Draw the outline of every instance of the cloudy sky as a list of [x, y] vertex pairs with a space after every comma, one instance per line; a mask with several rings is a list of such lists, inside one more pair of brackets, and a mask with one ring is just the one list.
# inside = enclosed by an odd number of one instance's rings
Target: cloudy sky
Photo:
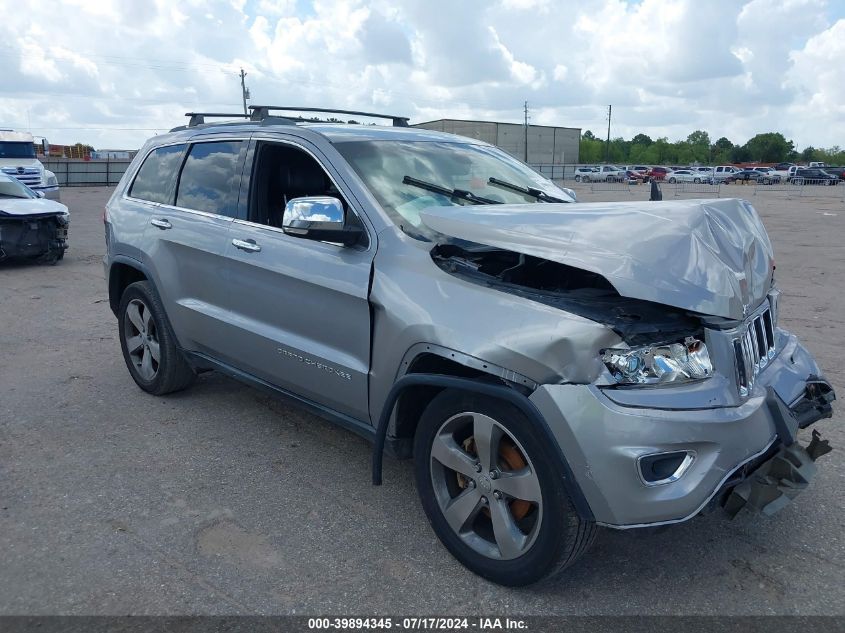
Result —
[[779, 130], [802, 147], [845, 145], [845, 0], [487, 0], [28, 0], [25, 4], [2, 1], [0, 32], [0, 127], [28, 129], [57, 143], [85, 142], [100, 148], [135, 148], [151, 135], [183, 122], [182, 113], [195, 109], [237, 111], [241, 108], [238, 69], [245, 68], [253, 103], [329, 106], [407, 114], [416, 122], [445, 117], [521, 122], [523, 101], [528, 100], [533, 123], [580, 127], [604, 136], [607, 104], [613, 104], [613, 136], [629, 137], [638, 132], [677, 140], [697, 128], [742, 143], [757, 132]]

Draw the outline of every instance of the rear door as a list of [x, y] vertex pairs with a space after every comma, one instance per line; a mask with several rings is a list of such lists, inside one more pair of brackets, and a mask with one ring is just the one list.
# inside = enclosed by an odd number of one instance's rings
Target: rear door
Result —
[[[347, 217], [356, 216], [369, 235], [366, 246], [347, 246], [310, 240], [285, 234], [281, 227], [261, 222], [247, 209], [243, 216], [232, 223], [226, 245], [226, 274], [221, 280], [225, 285], [224, 299], [230, 327], [218, 343], [221, 360], [270, 383], [316, 403], [369, 423], [368, 388], [371, 322], [368, 297], [372, 262], [375, 252], [375, 233], [363, 219], [359, 206], [335, 170], [316, 147], [299, 138], [274, 138], [252, 143], [244, 179], [251, 172], [253, 187], [261, 158], [260, 143], [276, 146], [280, 144], [311, 157], [325, 172], [335, 191], [332, 195], [343, 198], [347, 206]], [[242, 201], [256, 198], [241, 192]]]
[[228, 230], [237, 211], [240, 177], [247, 146], [247, 139], [231, 138], [199, 139], [188, 145], [171, 193], [166, 203], [159, 204], [150, 216], [147, 232], [149, 256], [158, 275], [156, 283], [172, 326], [181, 346], [187, 350], [212, 353], [220, 336], [225, 333], [225, 316], [221, 311], [225, 289], [220, 280], [224, 260]]

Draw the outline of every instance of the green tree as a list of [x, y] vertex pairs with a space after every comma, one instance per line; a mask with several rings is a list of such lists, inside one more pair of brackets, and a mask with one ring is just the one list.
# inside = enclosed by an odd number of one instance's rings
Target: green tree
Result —
[[650, 146], [654, 141], [648, 135], [640, 133], [634, 136], [631, 140], [631, 144]]
[[744, 146], [748, 153], [749, 159], [762, 162], [781, 162], [786, 160], [787, 156], [794, 148], [794, 142], [787, 140], [781, 133], [769, 132], [768, 133], [758, 134], [751, 138]]

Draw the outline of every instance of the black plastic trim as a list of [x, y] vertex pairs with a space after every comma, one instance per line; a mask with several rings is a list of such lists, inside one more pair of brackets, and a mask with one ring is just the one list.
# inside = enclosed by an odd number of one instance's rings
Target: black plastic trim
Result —
[[396, 381], [388, 394], [375, 431], [375, 444], [372, 457], [372, 485], [381, 485], [383, 457], [390, 417], [397, 401], [403, 390], [412, 386], [429, 386], [458, 389], [506, 401], [517, 407], [536, 427], [543, 435], [549, 445], [555, 447], [564, 471], [564, 485], [580, 517], [586, 521], [594, 521], [594, 516], [586, 499], [576, 480], [567, 460], [547, 423], [535, 405], [524, 395], [513, 389], [500, 385], [485, 383], [470, 379], [436, 374], [408, 374]]

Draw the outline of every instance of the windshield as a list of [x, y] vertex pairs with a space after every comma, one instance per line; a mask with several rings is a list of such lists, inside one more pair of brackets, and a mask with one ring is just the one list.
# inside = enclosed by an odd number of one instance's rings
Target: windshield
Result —
[[0, 198], [21, 198], [28, 199], [37, 197], [35, 193], [17, 180], [6, 176], [0, 175]]
[[20, 142], [0, 141], [0, 159], [9, 158], [21, 158], [32, 159], [36, 158], [35, 147], [33, 143], [29, 142]]
[[[429, 239], [435, 235], [421, 223], [420, 212], [426, 208], [436, 206], [464, 206], [478, 201], [515, 204], [539, 203], [543, 194], [548, 197], [568, 201], [573, 199], [550, 181], [497, 148], [460, 142], [398, 141], [351, 141], [336, 144], [336, 148], [352, 166], [384, 209], [401, 229], [416, 238]], [[502, 181], [517, 188], [502, 186]], [[446, 195], [456, 191], [461, 195]]]

